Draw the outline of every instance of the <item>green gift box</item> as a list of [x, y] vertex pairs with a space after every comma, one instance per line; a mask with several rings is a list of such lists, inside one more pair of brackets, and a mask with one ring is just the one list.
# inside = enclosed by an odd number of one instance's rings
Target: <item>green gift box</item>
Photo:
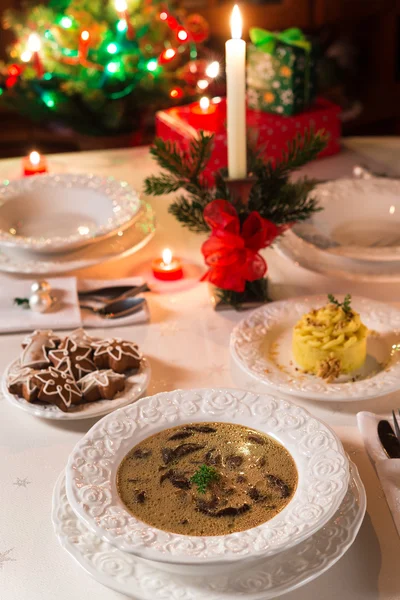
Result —
[[302, 111], [314, 102], [316, 92], [316, 52], [312, 44], [299, 29], [295, 28], [288, 29], [280, 33], [275, 33], [257, 28], [251, 28], [250, 33], [252, 44], [248, 45], [247, 60], [247, 101], [250, 108], [267, 112], [290, 116]]

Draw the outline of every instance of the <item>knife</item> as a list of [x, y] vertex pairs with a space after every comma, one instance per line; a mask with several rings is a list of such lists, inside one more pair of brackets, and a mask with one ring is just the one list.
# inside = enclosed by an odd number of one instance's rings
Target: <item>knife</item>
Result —
[[378, 435], [381, 443], [386, 453], [389, 458], [400, 458], [400, 443], [396, 436], [394, 431], [390, 423], [386, 420], [381, 420], [378, 424]]
[[125, 285], [108, 286], [100, 288], [82, 291], [77, 292], [80, 299], [84, 299], [88, 298], [95, 299], [101, 302], [106, 302], [118, 298], [135, 296], [140, 293], [146, 292], [150, 290], [146, 283], [139, 286]]

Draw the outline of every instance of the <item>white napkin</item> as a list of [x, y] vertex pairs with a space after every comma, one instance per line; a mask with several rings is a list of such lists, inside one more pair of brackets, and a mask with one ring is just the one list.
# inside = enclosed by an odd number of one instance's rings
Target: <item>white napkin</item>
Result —
[[[79, 280], [75, 277], [51, 278], [47, 279], [52, 289], [52, 293], [57, 297], [58, 301], [51, 310], [45, 313], [36, 313], [28, 309], [13, 304], [13, 299], [17, 297], [24, 298], [30, 296], [30, 287], [34, 280], [25, 280], [21, 281], [2, 277], [0, 281], [0, 333], [8, 333], [26, 331], [31, 331], [35, 329], [74, 329], [79, 327], [94, 328], [119, 327], [149, 321], [149, 312], [147, 303], [143, 304], [142, 310], [129, 316], [113, 320], [105, 319], [89, 311], [80, 309], [77, 292], [112, 285], [139, 285], [145, 282], [141, 278], [127, 278], [116, 280]], [[91, 303], [85, 299], [85, 303]]]
[[400, 536], [400, 459], [389, 459], [386, 454], [381, 445], [377, 431], [378, 422], [383, 418], [372, 413], [363, 411], [357, 414], [357, 418], [358, 426], [364, 441], [365, 447], [371, 460], [374, 465], [383, 490], [397, 530]]

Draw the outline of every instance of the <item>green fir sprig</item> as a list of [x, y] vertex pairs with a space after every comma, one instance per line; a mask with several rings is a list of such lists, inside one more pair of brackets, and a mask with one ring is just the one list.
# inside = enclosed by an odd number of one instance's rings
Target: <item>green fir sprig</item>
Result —
[[24, 298], [16, 297], [12, 300], [15, 305], [20, 306], [24, 308], [29, 308], [29, 298]]
[[197, 486], [197, 491], [201, 494], [205, 494], [207, 488], [211, 482], [216, 481], [221, 477], [217, 470], [213, 467], [202, 464], [197, 470], [190, 480], [193, 483]]
[[213, 200], [222, 198], [232, 202], [243, 220], [252, 211], [258, 211], [263, 218], [270, 220], [277, 225], [289, 224], [307, 219], [312, 214], [319, 210], [315, 199], [310, 195], [316, 184], [316, 180], [301, 178], [294, 182], [289, 179], [292, 172], [316, 158], [326, 145], [328, 137], [322, 130], [315, 133], [312, 129], [303, 134], [299, 134], [288, 143], [281, 159], [275, 162], [261, 158], [259, 150], [248, 149], [249, 175], [254, 178], [247, 205], [239, 198], [232, 198], [225, 180], [227, 173], [226, 169], [215, 174], [215, 185], [211, 186], [202, 174], [211, 156], [213, 148], [213, 136], [200, 131], [198, 138], [192, 141], [188, 150], [183, 149], [176, 143], [156, 138], [150, 152], [163, 171], [160, 175], [150, 176], [145, 180], [145, 193], [149, 195], [163, 195], [182, 190], [183, 194], [178, 196], [170, 205], [169, 211], [184, 226], [197, 233], [210, 231], [202, 216], [206, 205]]
[[343, 302], [341, 304], [332, 294], [328, 294], [328, 299], [330, 303], [342, 308], [342, 310], [346, 313], [350, 313], [352, 312], [351, 303], [351, 295], [349, 294], [346, 295]]

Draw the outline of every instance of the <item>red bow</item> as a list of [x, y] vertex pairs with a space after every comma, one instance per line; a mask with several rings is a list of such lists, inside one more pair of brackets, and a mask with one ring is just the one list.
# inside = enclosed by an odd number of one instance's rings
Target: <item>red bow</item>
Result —
[[223, 289], [240, 292], [244, 291], [246, 282], [261, 279], [267, 271], [267, 264], [258, 251], [270, 245], [273, 241], [287, 227], [278, 227], [270, 221], [261, 217], [259, 213], [254, 211], [249, 214], [241, 228], [239, 218], [236, 210], [232, 204], [225, 200], [214, 200], [204, 208], [204, 219], [211, 229], [211, 236], [202, 246], [202, 252], [206, 263], [210, 268], [202, 278]]

